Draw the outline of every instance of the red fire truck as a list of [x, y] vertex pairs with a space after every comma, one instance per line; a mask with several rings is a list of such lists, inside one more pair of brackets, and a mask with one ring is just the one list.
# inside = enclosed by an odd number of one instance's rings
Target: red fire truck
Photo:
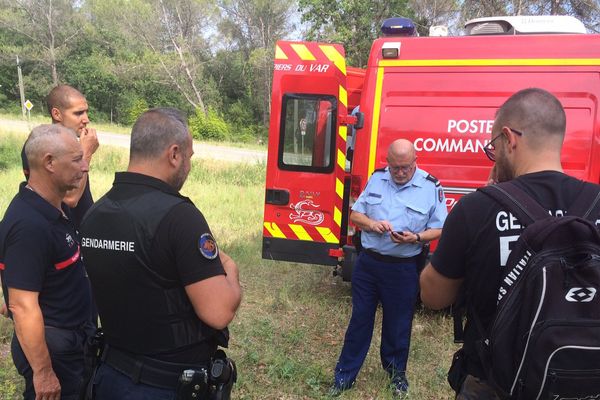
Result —
[[349, 278], [354, 256], [353, 237], [356, 229], [349, 223], [350, 208], [374, 170], [385, 166], [386, 147], [397, 138], [410, 139], [416, 147], [418, 166], [440, 179], [445, 190], [447, 205], [450, 209], [461, 196], [485, 184], [492, 165], [482, 150], [489, 140], [495, 111], [514, 92], [527, 87], [541, 87], [553, 93], [560, 99], [567, 113], [567, 131], [562, 158], [565, 173], [597, 183], [600, 179], [600, 34], [586, 34], [582, 24], [570, 17], [511, 17], [474, 20], [467, 24], [467, 37], [414, 37], [409, 23], [395, 18], [383, 24], [388, 34], [373, 43], [367, 67], [359, 69], [346, 66], [343, 47], [337, 44], [281, 41], [276, 44], [267, 166], [262, 258], [335, 266], [345, 279]]

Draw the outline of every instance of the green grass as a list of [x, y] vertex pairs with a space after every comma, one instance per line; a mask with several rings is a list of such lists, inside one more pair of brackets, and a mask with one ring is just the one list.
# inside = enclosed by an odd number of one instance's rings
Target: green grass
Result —
[[[262, 260], [261, 255], [262, 219], [264, 195], [264, 164], [239, 164], [194, 160], [191, 174], [182, 191], [201, 209], [222, 249], [233, 257], [239, 267], [244, 296], [238, 314], [230, 326], [231, 340], [228, 354], [235, 359], [239, 370], [239, 379], [233, 393], [235, 399], [326, 399], [336, 361], [340, 351], [351, 310], [350, 286], [332, 275], [329, 267]], [[434, 400], [454, 398], [446, 382], [446, 374], [452, 354], [456, 347], [451, 341], [451, 320], [443, 314], [420, 311], [415, 315], [408, 371], [411, 388], [409, 399]], [[391, 399], [387, 376], [380, 367], [379, 354], [381, 316], [379, 312], [372, 345], [355, 387], [342, 395], [339, 399]], [[16, 192], [18, 183], [22, 178], [18, 153], [24, 139], [22, 135], [7, 134], [0, 131], [0, 184], [4, 189], [0, 195], [0, 216]], [[115, 170], [125, 170], [127, 163], [127, 150], [101, 146], [94, 158], [90, 175], [92, 190], [96, 199], [110, 188]], [[0, 322], [0, 399], [17, 398], [22, 386], [21, 378], [17, 376], [9, 356], [7, 344], [12, 333], [11, 323], [2, 318]]]
[[[24, 119], [20, 115], [0, 112], [0, 120], [8, 120], [13, 121], [16, 123], [21, 123], [17, 129], [12, 128], [15, 133], [27, 134], [33, 127], [42, 124], [47, 124], [51, 123], [50, 117], [38, 114], [32, 116]], [[127, 126], [116, 124], [104, 123], [100, 123], [92, 121], [89, 126], [95, 128], [97, 131], [124, 134], [129, 135], [131, 132], [131, 126]], [[265, 150], [266, 146], [266, 143], [261, 145], [256, 143], [243, 143], [227, 141], [217, 142], [212, 141], [208, 142], [204, 141], [199, 143], [210, 143], [211, 145], [233, 147], [256, 150]]]

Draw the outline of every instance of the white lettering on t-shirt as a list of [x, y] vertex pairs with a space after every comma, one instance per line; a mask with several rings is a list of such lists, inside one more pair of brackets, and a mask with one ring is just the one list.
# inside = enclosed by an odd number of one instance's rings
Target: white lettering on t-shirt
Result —
[[83, 247], [99, 249], [108, 250], [120, 251], [135, 252], [134, 242], [113, 240], [90, 238], [84, 237], [82, 240], [82, 245]]
[[516, 218], [510, 213], [503, 211], [499, 211], [496, 217], [496, 226], [497, 230], [501, 232], [509, 230], [517, 229], [521, 229], [521, 226]]
[[515, 242], [519, 239], [519, 235], [513, 235], [509, 236], [503, 236], [499, 237], [500, 259], [500, 266], [503, 267], [505, 266], [509, 257], [511, 251], [510, 247], [511, 243]]

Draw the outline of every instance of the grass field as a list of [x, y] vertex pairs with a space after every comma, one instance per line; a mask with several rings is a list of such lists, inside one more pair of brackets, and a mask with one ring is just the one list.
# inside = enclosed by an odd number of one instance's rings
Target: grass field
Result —
[[[325, 399], [332, 380], [332, 371], [340, 351], [351, 310], [350, 286], [332, 275], [328, 267], [261, 260], [262, 215], [264, 195], [264, 165], [230, 164], [194, 160], [192, 171], [181, 193], [192, 199], [205, 215], [220, 246], [235, 259], [239, 267], [244, 297], [237, 315], [230, 326], [231, 336], [229, 355], [235, 359], [239, 370], [239, 379], [233, 394], [234, 399]], [[418, 309], [414, 321], [408, 375], [411, 385], [409, 399], [453, 399], [452, 394], [446, 382], [446, 374], [452, 354], [456, 347], [452, 342], [450, 318], [444, 314], [425, 311]], [[379, 312], [370, 352], [354, 389], [344, 393], [339, 399], [391, 399], [386, 373], [380, 368], [379, 353], [381, 316]], [[0, 211], [1, 215], [16, 192], [21, 176], [19, 153], [24, 136], [5, 133], [0, 130]], [[104, 147], [100, 148], [91, 167], [90, 178], [94, 197], [98, 198], [111, 186], [114, 170], [125, 170], [127, 159], [126, 150]], [[2, 319], [0, 323], [0, 400], [18, 398], [22, 383], [13, 368], [8, 347], [12, 330], [10, 321]]]

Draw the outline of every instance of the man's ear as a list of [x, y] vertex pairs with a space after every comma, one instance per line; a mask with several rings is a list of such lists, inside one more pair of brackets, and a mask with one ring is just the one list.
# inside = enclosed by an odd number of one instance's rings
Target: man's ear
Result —
[[53, 107], [50, 112], [52, 120], [56, 122], [63, 122], [63, 117], [62, 113], [58, 108], [54, 107]]
[[514, 149], [516, 147], [517, 141], [516, 139], [518, 135], [517, 135], [508, 127], [503, 127], [502, 130], [502, 134], [505, 135], [507, 141], [510, 149]]
[[169, 147], [167, 152], [168, 154], [168, 162], [174, 166], [178, 166], [179, 162], [180, 164], [181, 154], [180, 147], [176, 144], [174, 144]]
[[54, 166], [53, 164], [54, 158], [51, 153], [45, 153], [42, 159], [42, 165], [44, 169], [50, 172], [54, 172]]

